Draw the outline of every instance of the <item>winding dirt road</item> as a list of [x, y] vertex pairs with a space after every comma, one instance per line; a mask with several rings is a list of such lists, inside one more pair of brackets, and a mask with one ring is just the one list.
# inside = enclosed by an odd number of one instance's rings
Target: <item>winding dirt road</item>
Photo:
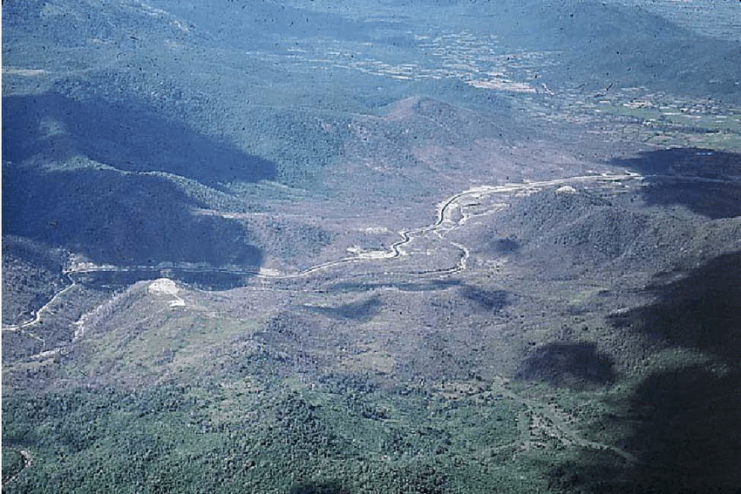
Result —
[[612, 445], [584, 439], [572, 427], [569, 423], [571, 419], [554, 405], [542, 403], [538, 401], [520, 396], [509, 388], [507, 379], [498, 376], [491, 385], [491, 392], [495, 393], [503, 398], [508, 399], [521, 406], [517, 418], [518, 438], [511, 442], [492, 449], [491, 452], [505, 451], [509, 449], [514, 450], [515, 456], [520, 451], [527, 451], [533, 448], [545, 447], [545, 441], [549, 438], [555, 439], [565, 445], [610, 452], [621, 458], [628, 464], [637, 465], [642, 462], [636, 456], [618, 447]]
[[10, 448], [8, 449], [16, 450], [23, 457], [24, 463], [22, 468], [14, 475], [5, 482], [5, 486], [15, 481], [20, 475], [24, 471], [32, 466], [34, 461], [32, 454], [28, 450], [22, 449]]
[[[402, 230], [398, 232], [400, 239], [392, 244], [384, 251], [375, 251], [371, 253], [362, 253], [318, 264], [294, 273], [283, 273], [265, 272], [255, 268], [225, 268], [203, 267], [184, 264], [163, 266], [87, 266], [70, 270], [69, 273], [148, 271], [156, 272], [165, 269], [173, 269], [191, 272], [229, 274], [251, 276], [267, 279], [284, 280], [305, 277], [317, 272], [349, 263], [366, 262], [373, 262], [397, 258], [411, 253], [406, 248], [414, 239], [433, 234], [439, 239], [443, 239], [445, 233], [462, 225], [473, 215], [466, 212], [466, 200], [473, 198], [480, 200], [485, 197], [498, 194], [510, 194], [519, 193], [523, 195], [531, 194], [547, 188], [589, 183], [610, 182], [617, 182], [629, 180], [640, 180], [644, 177], [636, 173], [626, 172], [617, 174], [596, 174], [549, 180], [508, 184], [496, 186], [477, 186], [451, 196], [437, 205], [435, 221], [429, 225], [417, 228]], [[461, 250], [461, 257], [456, 266], [434, 270], [435, 273], [445, 274], [465, 269], [465, 260], [468, 254], [466, 247], [448, 240], [449, 244]], [[461, 211], [462, 218], [456, 221], [453, 216], [455, 211]]]
[[[436, 215], [433, 224], [421, 227], [398, 231], [400, 239], [393, 243], [385, 250], [362, 253], [318, 264], [294, 273], [267, 272], [253, 268], [237, 268], [231, 267], [219, 268], [184, 264], [163, 266], [100, 266], [90, 265], [74, 266], [64, 272], [69, 283], [36, 312], [33, 319], [18, 325], [2, 327], [2, 331], [18, 331], [41, 342], [43, 347], [36, 355], [45, 353], [54, 354], [54, 350], [47, 350], [45, 340], [29, 330], [40, 322], [43, 315], [48, 312], [53, 304], [76, 286], [74, 275], [97, 272], [158, 272], [164, 269], [173, 269], [196, 273], [227, 274], [241, 276], [250, 276], [271, 280], [287, 280], [306, 277], [315, 273], [351, 263], [370, 262], [377, 262], [415, 254], [410, 246], [415, 239], [428, 237], [434, 235], [434, 242], [445, 242], [454, 249], [460, 251], [457, 262], [450, 266], [415, 272], [409, 275], [448, 275], [465, 270], [470, 254], [468, 248], [463, 244], [447, 239], [445, 234], [464, 225], [475, 213], [469, 210], [472, 203], [478, 205], [487, 197], [499, 194], [510, 194], [528, 195], [548, 188], [568, 186], [577, 184], [619, 182], [629, 180], [643, 180], [642, 176], [636, 173], [626, 172], [614, 174], [596, 174], [541, 181], [514, 183], [495, 186], [477, 186], [455, 194], [436, 205]], [[492, 212], [487, 210], [481, 214]]]

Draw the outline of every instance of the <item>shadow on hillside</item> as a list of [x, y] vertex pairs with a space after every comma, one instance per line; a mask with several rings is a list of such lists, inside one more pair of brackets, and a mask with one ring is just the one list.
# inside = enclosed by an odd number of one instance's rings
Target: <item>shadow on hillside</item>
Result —
[[334, 307], [309, 306], [310, 310], [327, 316], [333, 318], [338, 319], [353, 320], [361, 322], [366, 322], [379, 312], [382, 304], [378, 296], [374, 296], [367, 299], [349, 303]]
[[201, 205], [188, 197], [171, 181], [159, 176], [122, 174], [116, 171], [83, 168], [67, 171], [50, 171], [7, 163], [3, 168], [3, 192], [2, 196], [3, 234], [18, 235], [49, 245], [84, 254], [97, 263], [144, 266], [166, 263], [206, 263], [212, 266], [236, 265], [243, 266], [258, 266], [262, 260], [261, 250], [250, 244], [248, 232], [238, 222], [215, 215], [198, 214], [193, 211]]
[[632, 417], [639, 422], [626, 444], [631, 450], [640, 451], [643, 464], [633, 469], [633, 483], [642, 487], [651, 486], [655, 492], [736, 492], [741, 486], [741, 471], [737, 468], [741, 461], [741, 373], [737, 370], [724, 374], [716, 374], [700, 366], [692, 366], [673, 371], [661, 372], [651, 375], [641, 383], [630, 403]]
[[291, 487], [288, 493], [291, 494], [348, 494], [351, 492], [347, 489], [343, 488], [339, 482], [330, 481], [332, 482], [312, 482]]
[[425, 292], [446, 290], [452, 287], [461, 285], [460, 280], [424, 280], [419, 282], [400, 282], [368, 283], [344, 282], [333, 284], [330, 289], [336, 291], [348, 291], [363, 292], [385, 288], [394, 288], [404, 292]]
[[[645, 378], [634, 391], [628, 402], [626, 416], [616, 419], [634, 424], [631, 430], [618, 446], [636, 456], [639, 463], [627, 465], [609, 454], [593, 452], [582, 452], [579, 460], [565, 462], [552, 470], [550, 476], [550, 492], [566, 493], [701, 494], [710, 493], [737, 494], [741, 488], [741, 470], [737, 469], [741, 461], [741, 372], [738, 368], [726, 373], [714, 372], [699, 364], [682, 368], [657, 372]], [[609, 428], [617, 425], [606, 421], [601, 427]]]
[[[692, 271], [684, 278], [648, 288], [655, 296], [655, 303], [613, 318], [611, 322], [618, 329], [643, 332], [652, 342], [663, 346], [693, 349], [706, 355], [709, 363], [688, 363], [678, 360], [644, 377], [626, 400], [622, 417], [613, 418], [631, 427], [618, 446], [638, 457], [639, 463], [622, 468], [616, 467], [615, 458], [598, 458], [590, 452], [583, 454], [580, 462], [556, 468], [559, 479], [574, 479], [567, 492], [696, 493], [714, 492], [736, 494], [741, 486], [741, 387], [741, 364], [737, 361], [741, 347], [741, 251], [720, 256]], [[605, 428], [615, 426], [606, 419]]]
[[490, 290], [466, 284], [460, 287], [459, 292], [464, 298], [473, 302], [480, 308], [493, 313], [499, 313], [508, 303], [508, 292], [504, 290]]
[[3, 159], [17, 163], [41, 152], [59, 162], [80, 154], [96, 161], [125, 171], [136, 172], [159, 171], [183, 176], [212, 186], [231, 181], [255, 181], [275, 178], [276, 172], [273, 164], [258, 157], [247, 155], [231, 144], [216, 141], [200, 134], [183, 124], [160, 117], [144, 104], [132, 98], [124, 102], [113, 102], [97, 98], [74, 100], [57, 93], [52, 92], [39, 95], [3, 97]]
[[514, 253], [518, 251], [522, 247], [519, 241], [512, 237], [504, 237], [495, 239], [489, 242], [490, 250], [496, 255], [506, 255]]
[[522, 364], [516, 375], [518, 380], [537, 380], [547, 382], [555, 386], [581, 390], [612, 384], [615, 380], [612, 360], [609, 356], [597, 351], [595, 343], [569, 343], [553, 342], [538, 348], [529, 355]]
[[722, 255], [695, 269], [685, 277], [667, 284], [650, 286], [649, 290], [658, 298], [652, 305], [641, 307], [611, 317], [610, 322], [617, 328], [631, 328], [645, 333], [647, 337], [667, 345], [708, 351], [733, 363], [741, 350], [741, 326], [738, 321], [741, 310], [741, 252]]
[[614, 165], [633, 169], [646, 176], [646, 185], [643, 189], [647, 204], [654, 205], [682, 204], [695, 212], [713, 219], [733, 217], [741, 215], [741, 182], [722, 181], [741, 176], [741, 154], [697, 148], [675, 148], [669, 149], [641, 152], [638, 157], [616, 159], [612, 161]]

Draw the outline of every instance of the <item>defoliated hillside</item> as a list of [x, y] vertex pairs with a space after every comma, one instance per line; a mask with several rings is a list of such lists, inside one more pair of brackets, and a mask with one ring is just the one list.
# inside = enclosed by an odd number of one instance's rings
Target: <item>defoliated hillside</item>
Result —
[[660, 262], [671, 263], [676, 261], [660, 252], [660, 237], [671, 231], [678, 235], [667, 244], [680, 241], [688, 227], [679, 221], [651, 215], [637, 208], [628, 208], [597, 196], [585, 190], [563, 189], [534, 194], [520, 201], [497, 218], [494, 224], [495, 231], [508, 232], [513, 241], [518, 244], [517, 253], [524, 262], [532, 262], [550, 276], [556, 276], [560, 272], [565, 276], [578, 276], [582, 270], [610, 268], [624, 270], [644, 271], [658, 268], [656, 259], [661, 258]]

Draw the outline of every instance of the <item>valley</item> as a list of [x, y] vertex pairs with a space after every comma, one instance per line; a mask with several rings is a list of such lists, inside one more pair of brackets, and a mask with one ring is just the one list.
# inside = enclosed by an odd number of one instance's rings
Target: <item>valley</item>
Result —
[[731, 22], [709, 19], [689, 30], [685, 11], [664, 17], [664, 3], [644, 12], [628, 2], [567, 2], [555, 9], [544, 2], [373, 1], [310, 2], [181, 2], [120, 0], [104, 5], [89, 0], [8, 2], [3, 4], [3, 492], [519, 493], [737, 492], [741, 415], [741, 369], [736, 358], [741, 340], [741, 135], [737, 40], [716, 34]]

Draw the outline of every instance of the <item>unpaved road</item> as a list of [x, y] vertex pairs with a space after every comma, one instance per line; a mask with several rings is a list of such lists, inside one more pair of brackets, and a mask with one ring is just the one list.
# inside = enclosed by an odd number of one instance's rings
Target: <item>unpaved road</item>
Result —
[[29, 450], [21, 449], [9, 448], [16, 450], [23, 458], [24, 464], [20, 471], [18, 472], [12, 477], [5, 482], [5, 485], [9, 484], [13, 482], [18, 478], [21, 473], [32, 466], [34, 461], [33, 457]]

